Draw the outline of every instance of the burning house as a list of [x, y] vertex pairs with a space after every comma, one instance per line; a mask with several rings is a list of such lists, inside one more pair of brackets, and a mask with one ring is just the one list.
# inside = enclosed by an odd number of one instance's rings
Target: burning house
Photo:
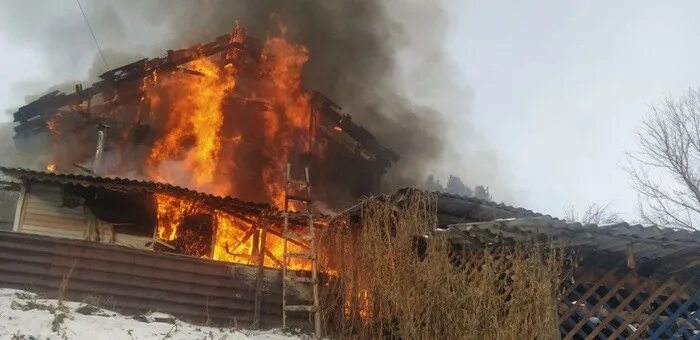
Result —
[[[30, 288], [52, 296], [61, 277], [73, 276], [73, 287], [69, 292], [73, 299], [81, 300], [91, 296], [110, 298], [114, 306], [133, 314], [156, 308], [194, 322], [227, 325], [233, 322], [261, 327], [278, 326], [284, 295], [287, 303], [301, 305], [313, 302], [311, 287], [306, 284], [317, 272], [313, 260], [287, 257], [286, 253], [307, 253], [313, 246], [308, 238], [302, 238], [308, 226], [306, 217], [294, 213], [284, 214], [270, 205], [245, 202], [231, 197], [221, 197], [163, 183], [73, 174], [61, 174], [23, 169], [0, 167], [4, 180], [0, 196], [3, 200], [0, 218], [3, 222], [0, 232], [0, 283], [3, 287]], [[288, 316], [287, 324], [305, 328], [312, 328], [302, 314]], [[280, 291], [283, 285], [279, 270], [284, 267], [286, 294]], [[313, 219], [319, 227], [325, 223], [322, 215]]]
[[[251, 37], [237, 24], [231, 32], [208, 43], [168, 52], [164, 57], [140, 60], [104, 73], [91, 87], [76, 86], [72, 93], [50, 92], [14, 112], [16, 150], [37, 160], [33, 169], [0, 167], [0, 282], [2, 286], [56, 291], [69, 276], [73, 277], [67, 293], [75, 300], [91, 295], [108, 296], [122, 311], [162, 310], [197, 322], [271, 327], [297, 325], [322, 333], [351, 337], [424, 338], [459, 337], [474, 329], [473, 337], [512, 338], [520, 332], [548, 337], [580, 338], [677, 335], [688, 338], [698, 335], [700, 234], [621, 223], [609, 226], [582, 225], [479, 199], [405, 189], [394, 194], [371, 197], [353, 205], [359, 197], [377, 192], [383, 175], [399, 158], [322, 94], [302, 87], [301, 70], [309, 57], [306, 47], [288, 41], [283, 33], [263, 41]], [[289, 190], [303, 174], [288, 169], [308, 169], [302, 185], [307, 196]], [[313, 202], [310, 196], [308, 172], [313, 175]], [[333, 209], [344, 212], [332, 217], [322, 214]], [[524, 243], [536, 251], [522, 251]]]
[[[285, 325], [301, 324], [298, 313], [289, 317], [282, 311], [312, 312], [308, 306], [318, 305], [317, 292], [294, 283], [318, 282], [314, 238], [306, 229], [325, 225], [322, 214], [311, 214], [308, 172], [313, 173], [315, 210], [325, 211], [377, 190], [383, 173], [399, 158], [324, 95], [301, 87], [301, 71], [309, 56], [305, 47], [290, 42], [282, 35], [261, 41], [246, 35], [242, 27], [235, 25], [232, 32], [209, 43], [167, 52], [165, 57], [140, 60], [104, 73], [90, 88], [77, 84], [73, 93], [50, 92], [14, 112], [16, 151], [35, 160], [34, 169], [0, 168], [7, 178], [3, 183], [3, 230], [73, 241], [69, 247], [84, 247], [84, 242], [119, 246], [230, 263], [231, 269], [246, 272], [251, 264], [258, 268], [257, 274], [247, 277], [250, 292], [231, 295], [235, 305], [254, 297], [254, 306], [244, 306], [245, 315], [227, 308], [215, 317], [220, 321], [270, 325], [265, 304], [280, 304], [274, 314], [281, 313]], [[43, 274], [21, 266], [3, 285], [52, 287], [34, 276]], [[115, 297], [123, 308], [134, 308], [133, 296], [124, 292], [126, 279], [119, 288], [84, 288], [81, 292]], [[283, 170], [284, 166], [306, 170], [306, 198], [295, 196], [288, 183], [298, 186], [299, 173]], [[198, 321], [201, 311], [197, 308], [172, 305], [163, 309]], [[95, 263], [77, 266], [87, 282], [95, 269]], [[51, 265], [67, 254], [48, 251], [51, 255], [41, 263]], [[283, 278], [266, 275], [267, 268], [282, 269]], [[283, 287], [283, 294], [265, 298], [265, 294]], [[208, 297], [195, 296], [196, 304], [209, 303]], [[52, 243], [51, 239], [39, 238], [36, 243]], [[157, 293], [168, 300], [175, 293]], [[86, 263], [84, 256], [78, 256], [76, 262]]]
[[283, 166], [290, 161], [296, 170], [309, 166], [316, 185], [315, 196], [322, 202], [335, 206], [351, 203], [353, 199], [377, 191], [382, 174], [399, 158], [394, 152], [382, 146], [368, 131], [354, 123], [349, 115], [341, 112], [339, 106], [320, 93], [302, 88], [301, 72], [309, 54], [304, 46], [292, 43], [282, 35], [261, 41], [247, 35], [237, 24], [231, 32], [209, 43], [178, 50], [169, 50], [164, 57], [141, 60], [100, 74], [100, 80], [89, 87], [76, 86], [73, 93], [51, 92], [20, 108], [14, 113], [16, 150], [25, 155], [36, 155], [34, 166], [51, 172], [84, 173], [159, 181], [224, 196], [228, 195], [255, 202], [266, 202], [280, 207], [282, 203]]

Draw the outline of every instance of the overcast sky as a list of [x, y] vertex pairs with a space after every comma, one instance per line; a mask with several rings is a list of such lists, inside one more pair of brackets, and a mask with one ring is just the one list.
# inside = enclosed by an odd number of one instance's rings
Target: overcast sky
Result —
[[[634, 149], [636, 141], [635, 133], [650, 104], [661, 100], [666, 95], [683, 93], [688, 86], [696, 86], [700, 75], [700, 47], [696, 42], [700, 26], [696, 15], [700, 10], [699, 1], [507, 1], [486, 0], [482, 1], [445, 1], [449, 18], [449, 32], [445, 48], [457, 66], [454, 72], [458, 74], [470, 103], [463, 116], [455, 110], [453, 124], [461, 124], [467, 118], [478, 127], [481, 137], [497, 161], [497, 172], [488, 176], [459, 173], [468, 182], [483, 182], [493, 188], [495, 199], [559, 217], [567, 206], [582, 208], [593, 202], [609, 202], [629, 220], [635, 217], [636, 196], [622, 167], [625, 151]], [[16, 83], [32, 83], [50, 85], [68, 80], [42, 77], [48, 66], [29, 43], [21, 43], [14, 31], [5, 27], [0, 34], [0, 110], [12, 109], [22, 104], [25, 94], [17, 92]], [[70, 11], [63, 8], [62, 20], [74, 20], [82, 26], [82, 18], [75, 7]], [[470, 145], [460, 145], [457, 135], [452, 141], [458, 150], [468, 150]], [[84, 39], [88, 48], [91, 43], [87, 30]], [[474, 163], [477, 169], [479, 160], [469, 160], [466, 164]], [[0, 121], [10, 120], [4, 114]], [[14, 0], [0, 0], [1, 4]]]

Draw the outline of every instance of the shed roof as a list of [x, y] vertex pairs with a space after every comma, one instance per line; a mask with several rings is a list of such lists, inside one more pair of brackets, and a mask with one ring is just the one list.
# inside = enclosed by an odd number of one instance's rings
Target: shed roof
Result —
[[[700, 231], [693, 231], [625, 223], [625, 222], [603, 225], [572, 223], [547, 215], [542, 214], [526, 209], [472, 197], [466, 197], [437, 192], [438, 230], [447, 234], [452, 243], [460, 245], [481, 245], [499, 242], [503, 240], [521, 241], [550, 239], [564, 246], [583, 247], [604, 254], [625, 254], [630, 246], [636, 258], [642, 260], [664, 261], [668, 259], [682, 259], [684, 263], [696, 261], [695, 266], [700, 266]], [[404, 188], [385, 198], [399, 206], [416, 189]]]
[[243, 214], [273, 218], [282, 218], [282, 212], [271, 206], [266, 204], [247, 202], [228, 196], [224, 197], [208, 194], [169, 184], [150, 181], [144, 181], [115, 177], [102, 177], [91, 175], [56, 173], [45, 172], [22, 168], [0, 167], [0, 173], [17, 179], [35, 182], [78, 185], [85, 187], [93, 187], [130, 193], [139, 192], [157, 193], [195, 200], [216, 209], [237, 215]]
[[586, 246], [600, 252], [613, 253], [625, 253], [631, 244], [635, 257], [642, 259], [658, 259], [673, 256], [691, 256], [700, 257], [700, 231], [692, 231], [641, 225], [637, 224], [631, 225], [624, 222], [606, 225], [571, 223], [547, 216], [505, 219], [500, 219], [484, 222], [462, 223], [449, 225], [447, 229], [453, 242], [474, 242], [489, 243], [499, 239], [509, 239], [517, 241], [531, 240], [545, 237], [557, 241], [566, 246]]

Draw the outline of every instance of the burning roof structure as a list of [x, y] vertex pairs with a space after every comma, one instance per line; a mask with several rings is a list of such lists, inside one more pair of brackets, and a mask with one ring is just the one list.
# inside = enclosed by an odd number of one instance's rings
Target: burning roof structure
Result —
[[[282, 225], [283, 213], [270, 205], [242, 201], [231, 197], [221, 197], [163, 183], [86, 175], [50, 173], [25, 169], [0, 167], [0, 173], [21, 181], [22, 192], [17, 203], [19, 213], [15, 218], [15, 231], [51, 236], [97, 241], [103, 243], [114, 243], [136, 248], [178, 253], [191, 256], [236, 263], [249, 264], [257, 263], [260, 258], [258, 254], [262, 253], [263, 264], [267, 267], [279, 269], [283, 251]], [[304, 217], [289, 213], [290, 229], [297, 230], [303, 228], [307, 222]], [[302, 270], [311, 268], [309, 263], [299, 259], [291, 263], [290, 268]], [[298, 240], [291, 240], [289, 246], [292, 251], [308, 248], [308, 244]], [[321, 215], [315, 217], [315, 224], [323, 226], [327, 218]], [[260, 233], [264, 227], [266, 236], [260, 241]]]
[[345, 204], [360, 196], [376, 191], [382, 175], [398, 158], [397, 154], [384, 147], [364, 128], [354, 123], [349, 115], [341, 112], [339, 106], [318, 92], [307, 90], [302, 86], [301, 72], [309, 57], [307, 49], [286, 39], [283, 32], [262, 42], [247, 35], [242, 27], [236, 24], [231, 32], [208, 43], [170, 51], [163, 57], [139, 60], [101, 74], [99, 81], [85, 88], [78, 84], [73, 93], [51, 92], [20, 108], [14, 113], [16, 150], [25, 154], [35, 154], [39, 161], [33, 166], [66, 173], [81, 172], [165, 182], [223, 196], [229, 195], [252, 201], [270, 203], [280, 208], [282, 200], [282, 167], [287, 163], [310, 166], [319, 200], [331, 205]]

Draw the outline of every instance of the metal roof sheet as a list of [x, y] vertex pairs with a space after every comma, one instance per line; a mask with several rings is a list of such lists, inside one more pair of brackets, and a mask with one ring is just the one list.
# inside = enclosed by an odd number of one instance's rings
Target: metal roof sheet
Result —
[[79, 185], [87, 187], [98, 187], [110, 190], [133, 192], [146, 192], [168, 194], [173, 196], [195, 200], [220, 210], [237, 214], [242, 213], [268, 217], [278, 218], [282, 216], [280, 211], [266, 204], [247, 202], [229, 196], [223, 197], [199, 192], [170, 184], [115, 177], [102, 177], [90, 175], [55, 173], [45, 172], [22, 168], [0, 167], [0, 172], [8, 176], [20, 179], [41, 182]]
[[481, 222], [450, 224], [447, 229], [453, 241], [458, 241], [461, 236], [465, 239], [476, 239], [486, 243], [502, 238], [520, 241], [530, 240], [545, 237], [560, 242], [564, 245], [577, 246], [586, 246], [601, 252], [624, 253], [629, 245], [632, 245], [635, 256], [644, 259], [656, 259], [678, 254], [700, 256], [700, 231], [682, 230], [655, 226], [631, 225], [625, 222], [606, 225], [571, 223], [547, 216], [535, 216], [537, 217], [503, 219]]

